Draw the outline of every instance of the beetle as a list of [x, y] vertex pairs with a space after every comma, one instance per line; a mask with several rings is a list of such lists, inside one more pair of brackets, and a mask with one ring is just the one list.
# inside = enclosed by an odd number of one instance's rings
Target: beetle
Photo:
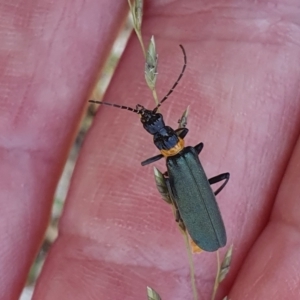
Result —
[[[166, 159], [167, 172], [163, 173], [164, 183], [167, 188], [168, 195], [174, 205], [176, 212], [176, 221], [183, 223], [193, 241], [204, 251], [213, 252], [226, 245], [227, 240], [225, 227], [217, 204], [215, 196], [224, 188], [230, 177], [230, 173], [223, 173], [212, 178], [208, 179], [202, 166], [199, 159], [199, 155], [204, 145], [200, 143], [193, 147], [184, 145], [184, 139], [188, 132], [187, 128], [183, 127], [175, 130], [165, 124], [162, 114], [158, 112], [158, 109], [174, 90], [184, 73], [187, 63], [187, 59], [185, 49], [180, 45], [184, 58], [184, 64], [181, 73], [171, 89], [167, 94], [157, 105], [153, 110], [146, 109], [143, 105], [137, 104], [135, 109], [130, 107], [106, 102], [91, 100], [89, 102], [117, 107], [118, 108], [125, 109], [138, 114], [145, 130], [153, 136], [153, 142], [161, 153], [142, 162], [142, 166], [148, 165], [165, 157]], [[222, 185], [214, 192], [210, 185], [223, 181]]]

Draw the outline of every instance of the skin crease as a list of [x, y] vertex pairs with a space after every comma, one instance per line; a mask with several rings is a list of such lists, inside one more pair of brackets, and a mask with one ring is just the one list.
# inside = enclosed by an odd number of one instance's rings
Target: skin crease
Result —
[[[227, 230], [229, 244], [234, 243], [234, 255], [230, 273], [220, 288], [217, 300], [228, 294], [230, 299], [299, 299], [300, 288], [299, 271], [300, 222], [299, 214], [300, 144], [298, 140], [300, 124], [299, 81], [299, 4], [295, 1], [267, 2], [233, 1], [149, 1], [146, 6], [143, 27], [145, 42], [154, 34], [159, 55], [159, 75], [157, 87], [160, 98], [166, 93], [178, 76], [184, 61], [178, 44], [183, 44], [187, 52], [188, 62], [186, 73], [176, 89], [161, 109], [167, 124], [173, 127], [186, 107], [190, 104], [189, 133], [185, 139], [186, 145], [194, 145], [202, 141], [205, 145], [200, 157], [209, 178], [228, 170], [231, 174], [230, 182], [217, 198]], [[8, 1], [0, 3], [0, 33], [1, 103], [0, 234], [1, 239], [0, 258], [1, 270], [0, 299], [17, 299], [25, 282], [28, 271], [41, 243], [50, 212], [53, 194], [97, 73], [125, 17], [127, 4], [119, 1], [91, 1], [26, 1], [13, 6]], [[60, 234], [49, 254], [38, 282], [33, 299], [146, 299], [146, 285], [156, 288], [163, 299], [192, 299], [187, 257], [183, 240], [177, 228], [170, 208], [161, 200], [154, 183], [152, 166], [141, 167], [139, 162], [159, 153], [152, 144], [152, 138], [143, 129], [137, 116], [132, 113], [108, 107], [100, 107], [94, 123], [87, 136], [78, 160], [60, 225]], [[138, 103], [150, 108], [155, 106], [141, 74], [144, 63], [139, 44], [134, 34], [129, 42], [106, 96], [105, 101], [132, 106]], [[216, 268], [215, 254], [203, 253], [194, 257], [199, 299], [210, 299]], [[154, 164], [163, 172], [165, 168], [163, 160]]]

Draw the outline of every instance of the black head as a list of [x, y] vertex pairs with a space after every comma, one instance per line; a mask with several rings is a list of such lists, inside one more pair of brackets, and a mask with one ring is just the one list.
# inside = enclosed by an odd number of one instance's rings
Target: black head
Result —
[[153, 110], [149, 110], [138, 104], [136, 107], [136, 109], [141, 118], [141, 122], [143, 125], [144, 129], [148, 132], [153, 135], [157, 133], [161, 128], [165, 127], [165, 124], [162, 115]]

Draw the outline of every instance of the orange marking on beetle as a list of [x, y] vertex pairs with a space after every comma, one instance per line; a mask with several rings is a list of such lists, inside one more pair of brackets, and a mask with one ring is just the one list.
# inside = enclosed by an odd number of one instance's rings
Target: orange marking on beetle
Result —
[[201, 253], [203, 251], [191, 238], [190, 240], [190, 244], [192, 249], [192, 253]]
[[184, 140], [180, 138], [179, 137], [179, 141], [173, 148], [166, 150], [160, 150], [161, 154], [165, 157], [173, 156], [177, 154], [182, 150], [183, 150], [184, 146]]

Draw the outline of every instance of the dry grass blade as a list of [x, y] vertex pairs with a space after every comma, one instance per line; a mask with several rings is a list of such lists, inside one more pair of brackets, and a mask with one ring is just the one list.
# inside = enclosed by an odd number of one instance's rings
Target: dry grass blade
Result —
[[153, 89], [154, 91], [157, 78], [157, 68], [158, 56], [156, 50], [154, 37], [152, 36], [149, 44], [146, 56], [145, 71], [145, 78], [148, 86], [152, 91]]
[[141, 33], [141, 29], [143, 14], [143, 0], [134, 0], [131, 4], [131, 2], [132, 1], [128, 0], [128, 2], [133, 21], [133, 26], [136, 32]]
[[[154, 169], [154, 173], [156, 185], [159, 192], [165, 202], [171, 205], [172, 205], [172, 209], [174, 216], [175, 219], [177, 214], [176, 212], [176, 208], [174, 205], [173, 200], [172, 200], [167, 187], [164, 176], [163, 175], [155, 166]], [[181, 232], [185, 235], [186, 233], [186, 228], [182, 220], [179, 220], [177, 223]]]
[[[193, 255], [191, 247], [190, 239], [187, 231], [185, 230], [183, 233], [185, 241], [186, 247], [187, 252], [188, 256], [190, 270], [191, 286], [192, 284], [193, 298], [194, 300], [198, 300], [198, 294], [195, 277], [194, 263], [193, 259]], [[184, 227], [186, 226], [183, 223]]]
[[223, 261], [221, 265], [218, 279], [219, 283], [223, 281], [226, 277], [229, 271], [232, 258], [233, 249], [233, 245], [231, 245], [227, 251], [224, 257]]
[[130, 9], [131, 14], [133, 23], [133, 27], [135, 31], [142, 48], [143, 53], [144, 57], [146, 57], [146, 53], [144, 45], [142, 38], [142, 33], [141, 28], [142, 24], [143, 12], [143, 0], [134, 0], [131, 4], [131, 0], [128, 0], [128, 2]]
[[161, 300], [161, 298], [157, 292], [153, 289], [151, 287], [147, 287], [147, 292], [148, 300]]
[[165, 179], [162, 173], [155, 167], [154, 168], [154, 173], [156, 185], [158, 190], [164, 201], [165, 201], [169, 204], [172, 204], [172, 200], [170, 198], [167, 186], [166, 187]]
[[178, 122], [179, 125], [178, 128], [185, 128], [187, 124], [187, 120], [189, 112], [189, 106], [188, 106], [182, 115]]
[[216, 296], [216, 295], [220, 282], [224, 280], [229, 271], [231, 260], [232, 259], [233, 245], [231, 245], [227, 251], [225, 255], [221, 265], [220, 266], [220, 262], [219, 251], [217, 251], [217, 274], [215, 280], [212, 297], [211, 299], [214, 300]]

